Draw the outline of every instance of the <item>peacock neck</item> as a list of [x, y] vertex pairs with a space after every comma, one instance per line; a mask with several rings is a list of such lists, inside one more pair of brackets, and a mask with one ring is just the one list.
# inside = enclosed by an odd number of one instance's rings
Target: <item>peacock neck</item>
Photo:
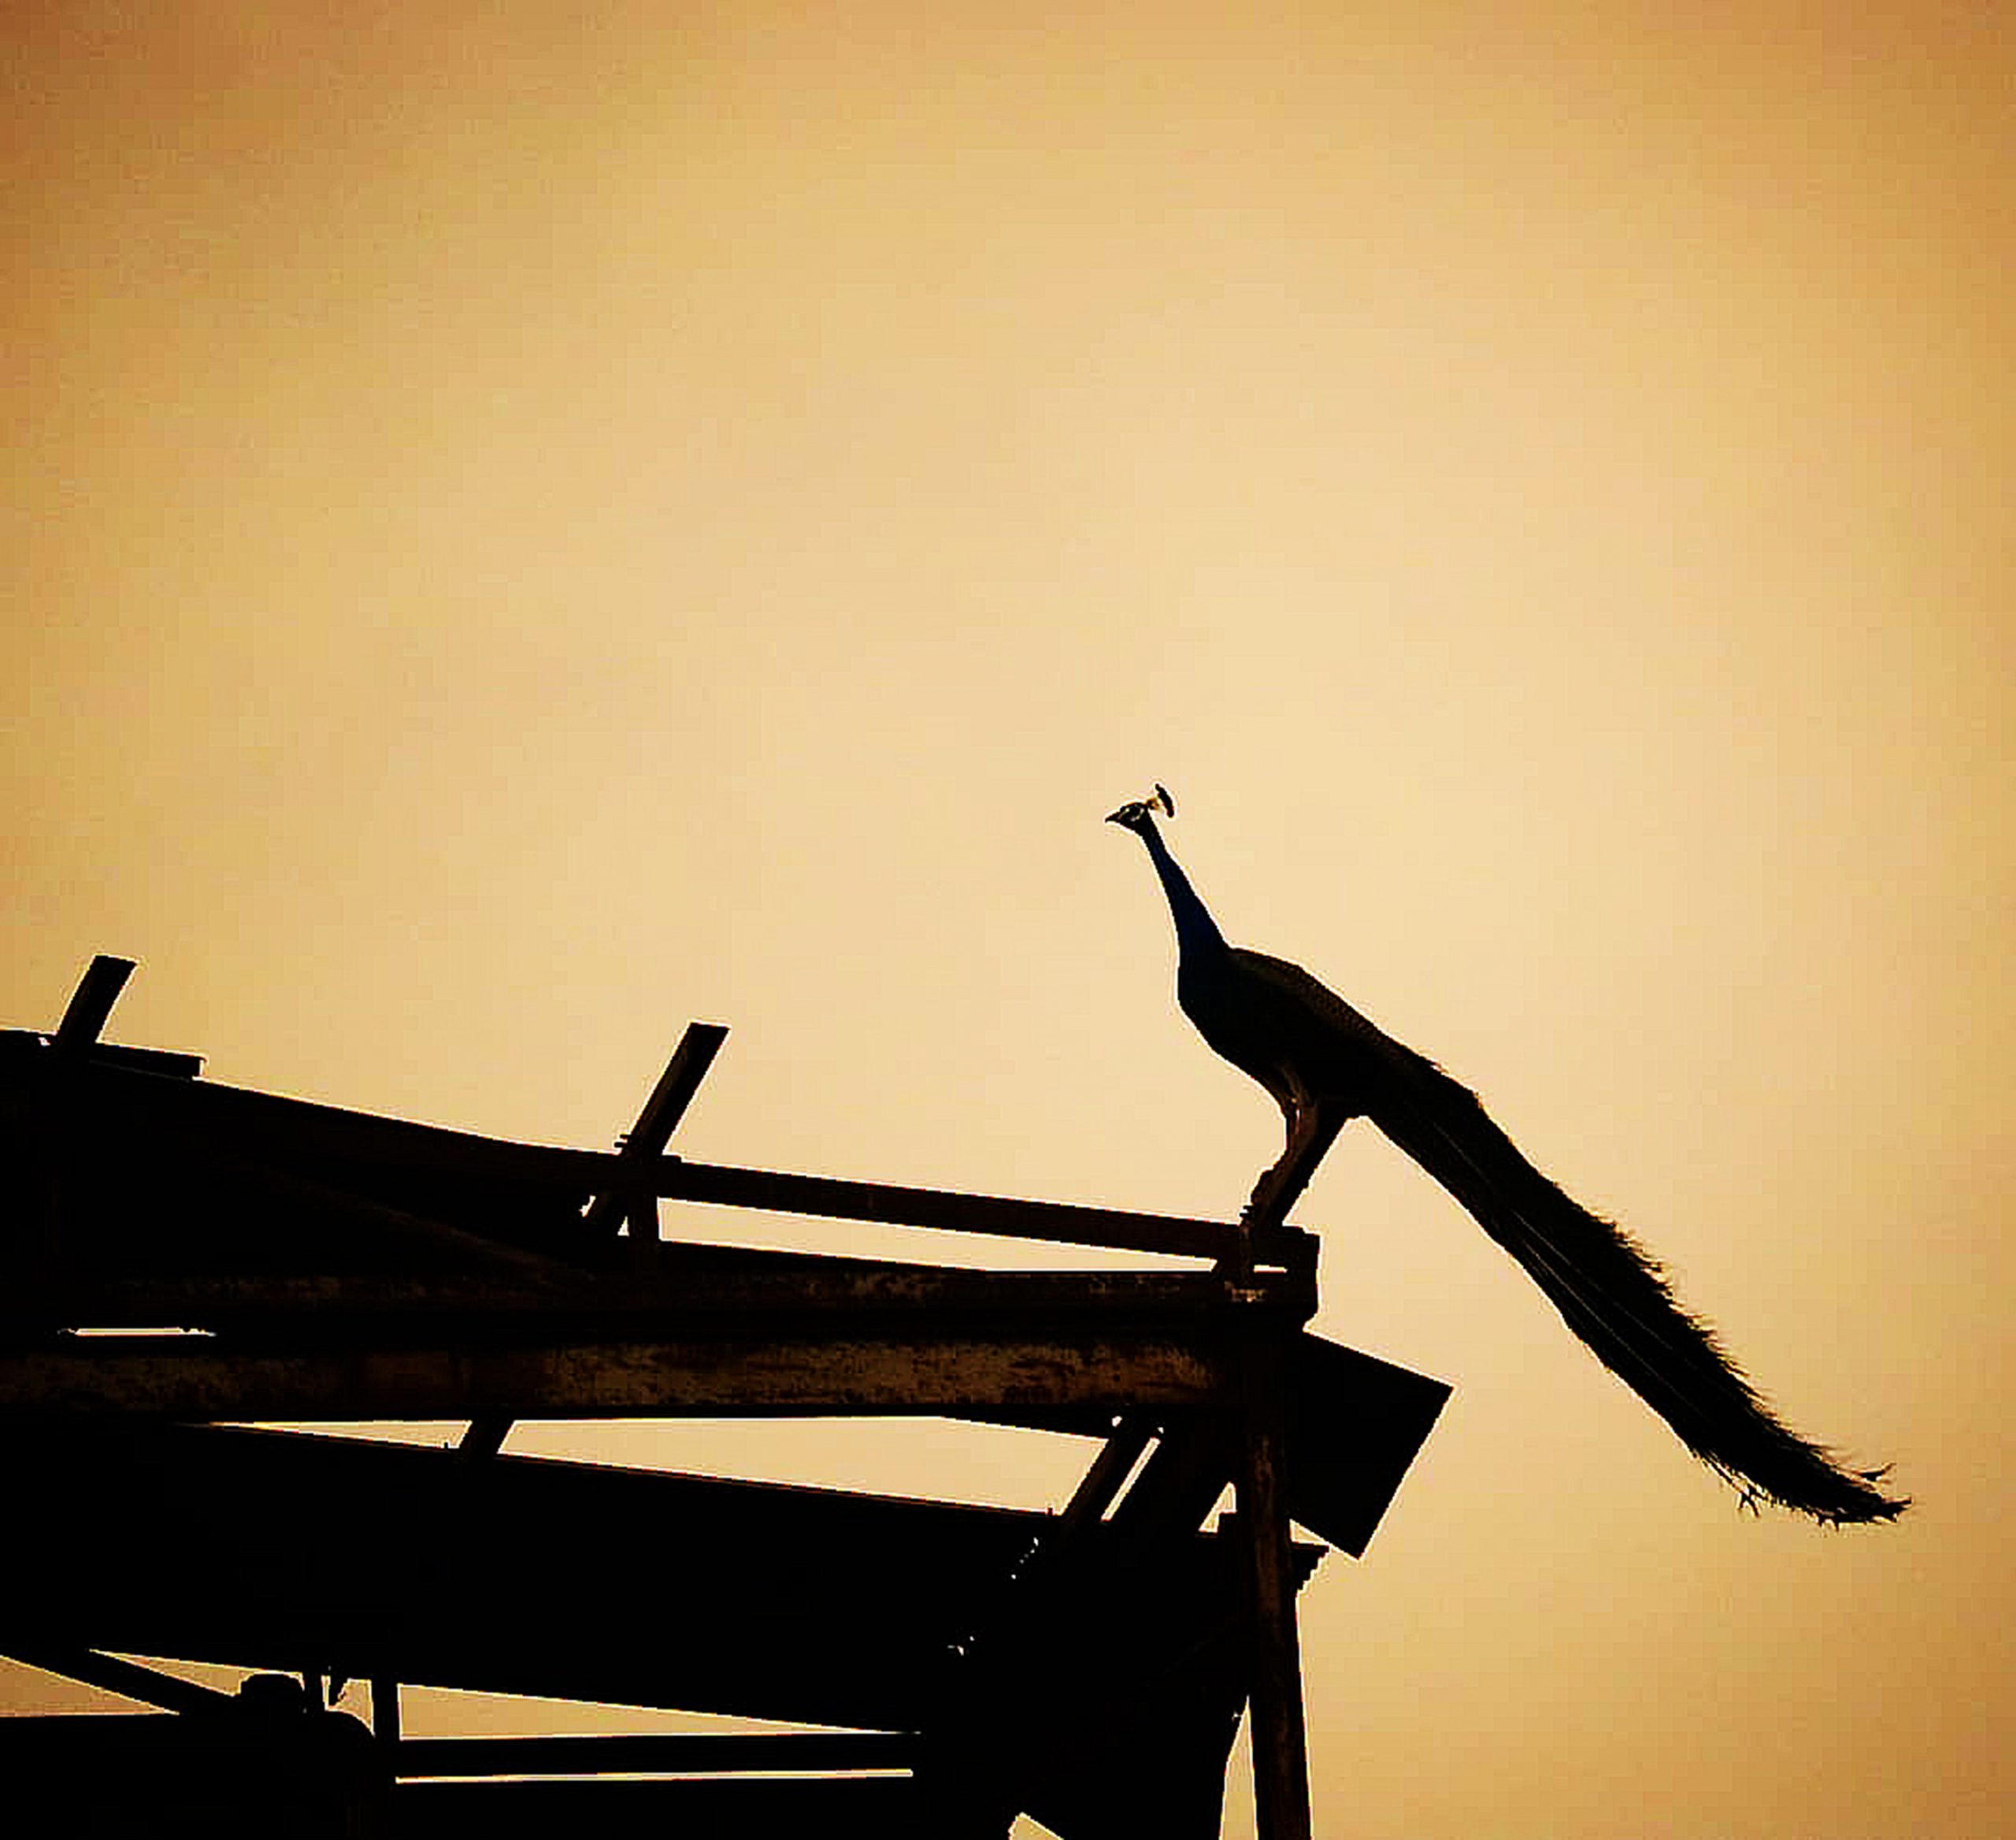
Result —
[[1185, 874], [1169, 851], [1151, 818], [1140, 831], [1170, 907], [1178, 942], [1180, 955], [1187, 960], [1221, 954], [1228, 950], [1226, 942]]

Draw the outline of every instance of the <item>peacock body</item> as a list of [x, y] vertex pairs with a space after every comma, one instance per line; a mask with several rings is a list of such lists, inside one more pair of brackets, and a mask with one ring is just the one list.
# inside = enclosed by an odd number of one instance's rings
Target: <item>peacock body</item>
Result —
[[1770, 1410], [1706, 1324], [1680, 1306], [1659, 1264], [1632, 1236], [1576, 1202], [1527, 1160], [1470, 1091], [1425, 1057], [1388, 1035], [1308, 972], [1285, 960], [1228, 944], [1161, 835], [1155, 814], [1173, 815], [1173, 802], [1159, 785], [1152, 799], [1128, 802], [1110, 816], [1143, 840], [1170, 906], [1178, 939], [1178, 1005], [1212, 1049], [1268, 1090], [1284, 1112], [1288, 1142], [1278, 1171], [1295, 1166], [1298, 1187], [1345, 1122], [1364, 1116], [1434, 1178], [1529, 1275], [1581, 1341], [1663, 1419], [1692, 1453], [1753, 1501], [1762, 1498], [1830, 1524], [1891, 1520], [1909, 1504], [1879, 1488], [1884, 1471], [1857, 1471], [1788, 1427]]

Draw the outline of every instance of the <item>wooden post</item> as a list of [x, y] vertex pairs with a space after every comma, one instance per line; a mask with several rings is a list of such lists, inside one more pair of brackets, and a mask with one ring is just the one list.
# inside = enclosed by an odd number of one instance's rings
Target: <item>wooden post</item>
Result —
[[[637, 1172], [653, 1171], [658, 1157], [697, 1092], [728, 1032], [724, 1026], [690, 1023], [632, 1129], [621, 1139], [618, 1154], [623, 1163]], [[613, 1234], [627, 1219], [634, 1234], [648, 1227], [651, 1238], [657, 1234], [655, 1197], [649, 1194], [648, 1176], [643, 1186], [619, 1182], [595, 1197], [583, 1217], [587, 1231]]]
[[1295, 1601], [1296, 1590], [1283, 1472], [1285, 1408], [1284, 1347], [1264, 1324], [1258, 1327], [1242, 1351], [1243, 1419], [1237, 1494], [1251, 1586], [1251, 1749], [1258, 1840], [1311, 1840], [1311, 1817]]
[[[1288, 1349], [1293, 1327], [1254, 1314], [1248, 1305], [1249, 1321], [1239, 1352], [1240, 1391], [1236, 1486], [1250, 1585], [1251, 1752], [1258, 1840], [1310, 1840], [1312, 1829], [1294, 1571], [1284, 1473]], [[1343, 1120], [1312, 1110], [1292, 1131], [1282, 1157], [1258, 1180], [1240, 1221], [1240, 1240], [1232, 1261], [1219, 1264], [1236, 1288], [1251, 1284], [1255, 1260], [1283, 1236], [1286, 1216], [1336, 1137]], [[1292, 1270], [1300, 1262], [1299, 1248], [1281, 1247]], [[1303, 1272], [1313, 1284], [1313, 1261]]]
[[80, 1052], [97, 1039], [113, 1006], [135, 967], [135, 961], [102, 953], [95, 955], [73, 993], [54, 1038], [54, 1045], [66, 1052]]

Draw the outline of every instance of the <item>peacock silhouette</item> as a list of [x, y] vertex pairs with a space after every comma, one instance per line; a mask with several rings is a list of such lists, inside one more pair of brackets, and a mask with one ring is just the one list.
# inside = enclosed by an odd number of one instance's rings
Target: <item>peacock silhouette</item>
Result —
[[1177, 1002], [1209, 1046], [1262, 1086], [1282, 1108], [1288, 1134], [1283, 1158], [1261, 1181], [1280, 1217], [1346, 1122], [1364, 1116], [1443, 1187], [1536, 1283], [1576, 1335], [1670, 1426], [1691, 1451], [1754, 1503], [1761, 1498], [1829, 1524], [1890, 1521], [1910, 1504], [1879, 1489], [1886, 1470], [1856, 1471], [1781, 1423], [1722, 1348], [1714, 1331], [1678, 1305], [1661, 1267], [1629, 1233], [1583, 1208], [1529, 1162], [1468, 1090], [1423, 1056], [1388, 1035], [1303, 968], [1277, 957], [1228, 944], [1162, 837], [1156, 816], [1174, 816], [1173, 798], [1158, 783], [1151, 797], [1126, 803], [1108, 816], [1143, 841], [1172, 912], [1178, 946]]

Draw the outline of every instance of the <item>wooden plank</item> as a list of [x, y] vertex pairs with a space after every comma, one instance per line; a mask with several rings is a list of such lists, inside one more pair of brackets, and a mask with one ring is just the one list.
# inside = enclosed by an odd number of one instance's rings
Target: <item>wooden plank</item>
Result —
[[454, 1447], [463, 1456], [477, 1461], [498, 1456], [515, 1421], [509, 1416], [492, 1412], [479, 1414], [470, 1419]]
[[725, 1027], [691, 1022], [668, 1061], [636, 1124], [623, 1139], [617, 1153], [618, 1172], [595, 1197], [583, 1216], [584, 1228], [594, 1235], [613, 1234], [628, 1214], [635, 1232], [637, 1216], [632, 1205], [641, 1190], [647, 1199], [652, 1167], [693, 1098], [728, 1035]]
[[624, 1137], [618, 1154], [647, 1159], [659, 1155], [691, 1102], [729, 1032], [724, 1025], [690, 1022], [632, 1129]]
[[921, 1741], [907, 1732], [710, 1733], [406, 1739], [395, 1760], [398, 1780], [536, 1775], [710, 1774], [743, 1772], [807, 1772], [910, 1770], [917, 1764]]
[[1215, 1222], [1048, 1201], [1033, 1201], [702, 1164], [667, 1157], [660, 1166], [656, 1191], [662, 1198], [816, 1217], [830, 1217], [1216, 1259], [1226, 1251], [1234, 1238], [1234, 1229]]
[[1123, 1537], [1149, 1542], [1195, 1532], [1233, 1479], [1233, 1434], [1222, 1413], [1191, 1414], [1165, 1425], [1161, 1438], [1110, 1516], [1110, 1523]]
[[1297, 1336], [1288, 1354], [1286, 1470], [1290, 1512], [1295, 1521], [1354, 1557], [1362, 1557], [1451, 1394], [1450, 1386], [1306, 1333]]
[[199, 1075], [205, 1057], [191, 1052], [133, 1047], [95, 1042], [87, 1051], [92, 1061], [111, 1064], [130, 1071], [182, 1079], [193, 1079]]
[[1243, 1351], [1240, 1364], [1243, 1408], [1237, 1486], [1240, 1525], [1248, 1557], [1251, 1595], [1251, 1749], [1258, 1840], [1311, 1840], [1311, 1814], [1295, 1601], [1297, 1581], [1290, 1537], [1285, 1475], [1285, 1354], [1277, 1343], [1256, 1337]]
[[355, 1194], [249, 1157], [219, 1159], [213, 1166], [227, 1182], [235, 1177], [257, 1187], [259, 1192], [284, 1207], [289, 1205], [341, 1220], [346, 1226], [448, 1256], [477, 1270], [498, 1269], [553, 1287], [567, 1287], [588, 1275], [583, 1267]]
[[[83, 1045], [81, 1054], [95, 1065], [189, 1080], [199, 1075], [205, 1057], [195, 1053], [139, 1047], [94, 1040]], [[46, 1053], [54, 1044], [54, 1036], [46, 1032], [16, 1029], [0, 1029], [0, 1062], [17, 1055]]]
[[[975, 1627], [1051, 1517], [1036, 1513], [521, 1457], [474, 1465], [439, 1447], [222, 1427], [44, 1424], [6, 1429], [9, 1479], [38, 1510], [0, 1526], [0, 1570], [35, 1583], [9, 1613], [16, 1634], [247, 1668], [323, 1665], [359, 1679], [684, 1709], [799, 1723], [900, 1731], [932, 1726], [946, 1713], [951, 1643]], [[1101, 1564], [1106, 1530], [1091, 1526], [1085, 1542], [1086, 1588], [1054, 1609], [1073, 1679], [1051, 1697], [1158, 1701], [1151, 1728], [1178, 1714], [1196, 1637], [1221, 1625], [1239, 1602], [1237, 1556], [1227, 1541], [1176, 1539]], [[1238, 1657], [1222, 1646], [1190, 1686], [1236, 1718]], [[335, 1544], [274, 1535], [335, 1525], [410, 1527], [424, 1537]], [[649, 1564], [649, 1586], [614, 1554]]]
[[[536, 1265], [417, 1276], [205, 1276], [73, 1283], [63, 1294], [64, 1327], [106, 1329], [176, 1325], [332, 1342], [401, 1335], [443, 1340], [523, 1332], [553, 1335], [643, 1333], [654, 1339], [724, 1331], [788, 1337], [841, 1318], [851, 1324], [933, 1319], [935, 1327], [1046, 1322], [1154, 1321], [1171, 1333], [1205, 1333], [1228, 1306], [1225, 1284], [1214, 1275], [1194, 1272], [1002, 1272], [808, 1257], [785, 1264], [682, 1270], [669, 1261], [648, 1275], [575, 1273], [554, 1283]], [[1277, 1273], [1258, 1288], [1284, 1325], [1296, 1320], [1290, 1283]]]
[[66, 1053], [77, 1053], [97, 1039], [116, 1001], [136, 967], [135, 961], [102, 953], [94, 956], [73, 992], [54, 1038], [54, 1046]]
[[687, 1415], [941, 1414], [973, 1409], [1082, 1405], [1110, 1410], [1201, 1404], [1219, 1395], [1224, 1382], [1221, 1360], [1180, 1340], [1095, 1334], [937, 1337], [924, 1332], [862, 1339], [838, 1327], [828, 1335], [785, 1342], [717, 1338], [682, 1342], [330, 1350], [321, 1353], [233, 1353], [208, 1338], [93, 1338], [65, 1346], [0, 1352], [0, 1413], [123, 1412], [213, 1422], [473, 1419], [487, 1413], [547, 1419]]
[[[369, 1173], [375, 1193], [387, 1175], [425, 1177], [429, 1186], [465, 1181], [480, 1190], [588, 1197], [624, 1186], [636, 1174], [620, 1154], [523, 1143], [203, 1082], [148, 1079], [87, 1060], [73, 1072], [83, 1082], [60, 1095], [96, 1126], [165, 1134], [185, 1158], [242, 1157], [246, 1145], [257, 1145], [263, 1162], [315, 1168], [319, 1179], [335, 1185], [344, 1164]], [[699, 1163], [666, 1156], [650, 1163], [649, 1190], [660, 1198], [821, 1218], [838, 1218], [1211, 1259], [1225, 1253], [1236, 1237], [1230, 1225], [1195, 1218]], [[32, 1092], [48, 1078], [45, 1055], [0, 1067], [0, 1075]]]
[[1038, 1557], [1056, 1558], [1088, 1527], [1099, 1522], [1132, 1473], [1154, 1435], [1152, 1423], [1142, 1414], [1129, 1413], [1116, 1418], [1112, 1432], [1051, 1529], [1047, 1530]]

